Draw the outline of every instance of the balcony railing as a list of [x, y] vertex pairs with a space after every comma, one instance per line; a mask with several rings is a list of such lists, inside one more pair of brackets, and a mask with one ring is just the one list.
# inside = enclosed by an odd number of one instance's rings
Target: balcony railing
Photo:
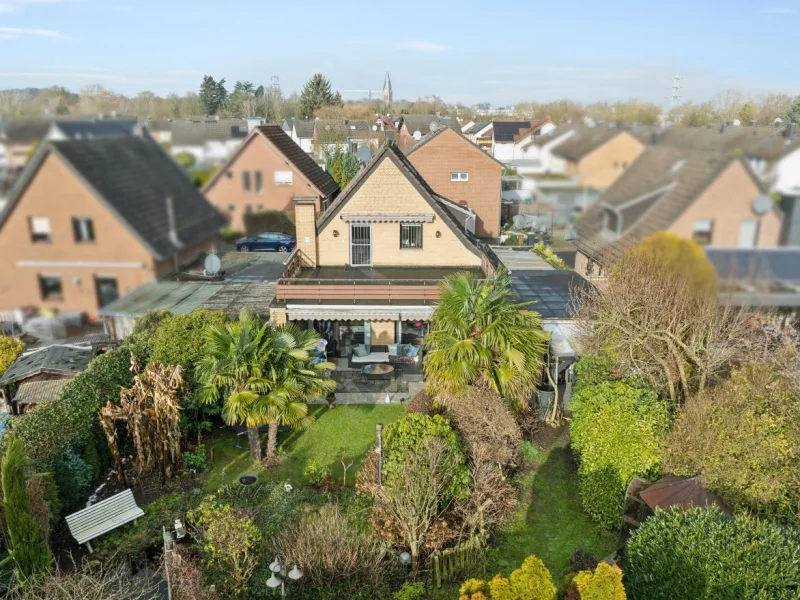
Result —
[[355, 303], [359, 301], [368, 300], [395, 302], [413, 301], [436, 302], [439, 297], [439, 280], [365, 280], [293, 278], [283, 278], [278, 280], [276, 288], [276, 297], [277, 301], [298, 300], [336, 301]]

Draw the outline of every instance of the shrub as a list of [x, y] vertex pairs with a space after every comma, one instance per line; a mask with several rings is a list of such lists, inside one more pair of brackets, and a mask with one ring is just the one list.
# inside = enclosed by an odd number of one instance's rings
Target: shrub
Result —
[[550, 573], [541, 560], [532, 554], [524, 560], [520, 568], [513, 571], [508, 579], [500, 575], [496, 575], [490, 582], [471, 578], [463, 583], [459, 591], [461, 600], [555, 600], [557, 591]]
[[162, 321], [171, 314], [165, 309], [149, 311], [136, 320], [133, 331], [125, 340], [124, 346], [137, 358], [138, 363], [142, 366], [146, 365], [149, 361], [152, 350], [153, 339], [158, 328]]
[[322, 481], [328, 470], [324, 467], [320, 465], [314, 460], [310, 460], [307, 464], [303, 472], [303, 477], [312, 485], [317, 485]]
[[546, 260], [550, 264], [558, 269], [569, 270], [569, 267], [566, 262], [557, 255], [552, 249], [552, 247], [541, 242], [537, 242], [531, 250]]
[[219, 234], [220, 239], [228, 243], [232, 243], [236, 242], [239, 238], [245, 237], [244, 233], [235, 229], [231, 227], [225, 227], [219, 231], [218, 236]]
[[186, 169], [190, 169], [195, 165], [196, 159], [194, 155], [187, 151], [183, 151], [178, 153], [173, 157], [176, 162], [181, 166]]
[[622, 571], [617, 565], [613, 566], [601, 561], [594, 570], [585, 570], [578, 573], [573, 579], [573, 585], [578, 591], [580, 600], [626, 600], [626, 594], [622, 579]]
[[800, 535], [798, 531], [744, 514], [730, 517], [716, 509], [693, 508], [687, 511], [659, 511], [634, 532], [627, 544], [625, 564], [625, 583], [628, 593], [633, 600], [664, 600], [678, 598], [690, 598], [698, 600], [738, 600], [746, 598], [785, 599], [797, 597], [797, 585], [800, 580]]
[[603, 355], [583, 355], [575, 365], [576, 380], [573, 392], [577, 392], [584, 388], [594, 386], [605, 382], [614, 380], [615, 376], [612, 372], [612, 365], [610, 359]]
[[169, 315], [161, 320], [153, 334], [151, 360], [158, 360], [166, 364], [182, 366], [191, 380], [193, 380], [193, 372], [195, 364], [204, 354], [206, 346], [206, 332], [208, 328], [219, 325], [225, 322], [225, 316], [221, 311], [195, 310], [190, 313], [182, 315]]
[[94, 468], [71, 448], [67, 448], [64, 452], [56, 461], [56, 465], [53, 471], [53, 478], [58, 489], [58, 493], [62, 508], [66, 512], [72, 511], [89, 492], [95, 477]]
[[0, 377], [9, 368], [22, 352], [24, 348], [24, 343], [16, 338], [2, 334], [0, 334]]
[[606, 528], [613, 529], [619, 527], [625, 488], [635, 476], [657, 477], [659, 470], [659, 462], [669, 424], [668, 410], [653, 391], [640, 389], [623, 382], [606, 382], [595, 386], [585, 387], [575, 394], [573, 402], [573, 418], [570, 429], [573, 448], [579, 456], [580, 492], [586, 512]]
[[668, 441], [664, 460], [667, 467], [677, 475], [701, 475], [705, 483], [734, 505], [763, 513], [796, 519], [800, 502], [800, 393], [794, 381], [796, 363], [781, 350], [772, 364], [750, 363], [734, 371], [729, 380], [687, 400], [679, 414], [673, 431]]
[[254, 213], [249, 213], [244, 215], [244, 223], [246, 235], [251, 236], [266, 231], [272, 231], [295, 235], [295, 230], [294, 213], [281, 210], [266, 210]]
[[207, 456], [204, 444], [199, 444], [194, 452], [183, 452], [183, 461], [188, 469], [194, 469], [195, 472], [202, 472], [206, 470], [207, 466]]
[[425, 600], [427, 597], [427, 593], [425, 584], [421, 582], [405, 582], [398, 591], [393, 594], [393, 600]]

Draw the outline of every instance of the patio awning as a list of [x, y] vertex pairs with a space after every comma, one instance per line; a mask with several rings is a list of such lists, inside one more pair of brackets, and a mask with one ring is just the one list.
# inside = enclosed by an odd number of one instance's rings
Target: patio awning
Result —
[[341, 220], [348, 222], [361, 223], [384, 222], [398, 222], [415, 223], [432, 222], [435, 216], [433, 213], [419, 214], [403, 214], [397, 213], [375, 214], [359, 214], [347, 213], [340, 215]]
[[373, 320], [378, 321], [383, 320], [396, 321], [400, 319], [400, 312], [396, 309], [367, 308], [355, 306], [351, 308], [336, 307], [292, 308], [290, 305], [287, 309], [288, 320]]

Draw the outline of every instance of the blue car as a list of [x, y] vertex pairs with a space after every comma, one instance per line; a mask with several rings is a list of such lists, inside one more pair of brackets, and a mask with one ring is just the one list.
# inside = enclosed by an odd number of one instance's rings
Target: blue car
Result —
[[296, 240], [294, 236], [277, 232], [264, 232], [248, 238], [244, 238], [237, 241], [236, 246], [237, 251], [241, 252], [260, 251], [275, 251], [285, 253], [291, 252], [296, 247]]

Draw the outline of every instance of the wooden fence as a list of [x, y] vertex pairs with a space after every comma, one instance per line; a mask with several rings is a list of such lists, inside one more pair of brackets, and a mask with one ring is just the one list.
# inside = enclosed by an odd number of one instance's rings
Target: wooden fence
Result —
[[432, 553], [429, 558], [429, 570], [432, 581], [436, 588], [440, 588], [443, 582], [450, 582], [467, 574], [474, 575], [475, 571], [484, 567], [485, 548], [478, 538], [473, 538], [454, 547]]

